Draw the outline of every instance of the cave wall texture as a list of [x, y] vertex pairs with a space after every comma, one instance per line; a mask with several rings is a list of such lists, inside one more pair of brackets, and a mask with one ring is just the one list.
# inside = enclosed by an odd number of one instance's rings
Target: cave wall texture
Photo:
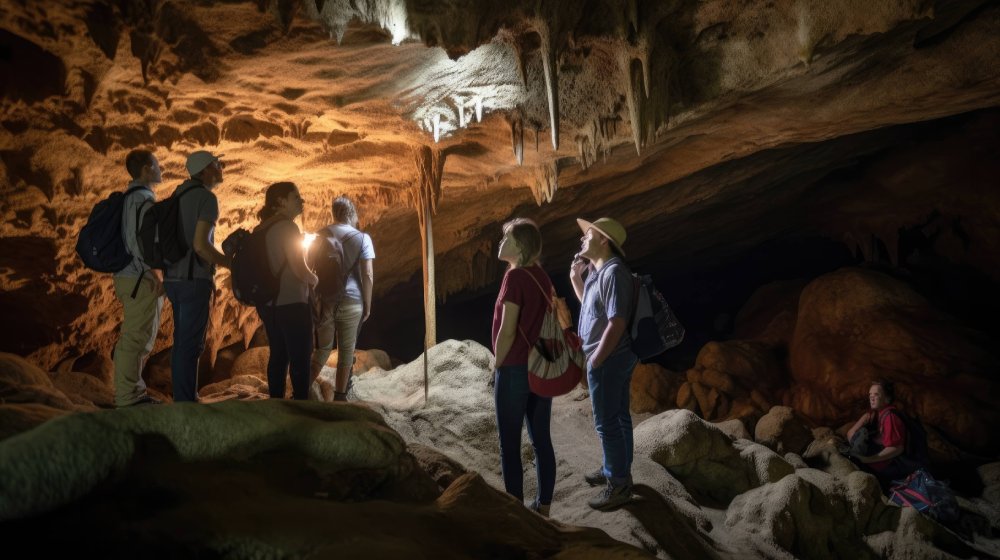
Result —
[[[775, 240], [814, 236], [840, 244], [859, 262], [897, 269], [967, 270], [987, 287], [973, 294], [954, 287], [932, 302], [958, 318], [975, 334], [927, 335], [926, 340], [985, 340], [976, 349], [996, 343], [997, 329], [975, 312], [996, 305], [983, 299], [1000, 279], [1000, 3], [982, 0], [869, 2], [856, 0], [646, 1], [303, 0], [211, 1], [187, 0], [1, 0], [0, 5], [0, 294], [0, 350], [24, 355], [45, 370], [72, 369], [111, 352], [120, 320], [109, 277], [85, 270], [74, 253], [75, 237], [93, 205], [128, 181], [121, 162], [129, 149], [152, 148], [164, 168], [163, 198], [181, 181], [185, 155], [199, 148], [225, 154], [227, 180], [217, 189], [221, 213], [215, 239], [253, 223], [267, 184], [293, 179], [306, 198], [305, 231], [325, 225], [331, 198], [344, 192], [359, 202], [362, 224], [376, 242], [375, 333], [420, 339], [420, 319], [392, 314], [420, 297], [421, 248], [417, 209], [422, 199], [432, 204], [439, 302], [458, 301], [491, 293], [503, 271], [494, 254], [502, 223], [513, 216], [530, 216], [543, 227], [546, 267], [559, 276], [579, 243], [574, 217], [618, 216], [628, 229], [627, 252], [632, 263], [674, 278], [729, 262]], [[795, 389], [773, 396], [811, 411], [816, 420], [837, 420], [841, 402], [820, 393], [850, 389], [829, 379], [830, 369], [800, 331], [785, 337]], [[255, 312], [233, 301], [224, 271], [218, 277], [206, 355], [210, 363], [227, 346], [249, 343], [258, 325]], [[941, 387], [963, 372], [975, 378], [962, 388], [996, 394], [995, 356], [956, 350], [970, 367], [922, 368]], [[172, 323], [167, 310], [155, 351], [168, 347]], [[977, 433], [970, 446], [995, 450], [993, 437]], [[825, 316], [811, 318], [821, 334]]]

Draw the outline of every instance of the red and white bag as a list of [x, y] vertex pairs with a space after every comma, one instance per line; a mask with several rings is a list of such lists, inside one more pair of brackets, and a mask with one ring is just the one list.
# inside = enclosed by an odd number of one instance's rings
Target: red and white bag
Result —
[[570, 391], [581, 381], [586, 361], [581, 339], [572, 329], [567, 318], [571, 316], [565, 302], [556, 296], [554, 287], [548, 295], [534, 276], [529, 274], [542, 292], [547, 304], [539, 336], [533, 346], [519, 327], [520, 334], [531, 347], [527, 366], [530, 392], [543, 397], [553, 397], [563, 395]]

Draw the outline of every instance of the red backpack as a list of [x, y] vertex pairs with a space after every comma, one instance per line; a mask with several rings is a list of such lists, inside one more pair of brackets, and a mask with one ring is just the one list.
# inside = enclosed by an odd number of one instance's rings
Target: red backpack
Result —
[[[547, 304], [539, 336], [532, 346], [522, 330], [518, 329], [524, 339], [531, 347], [527, 365], [530, 392], [543, 397], [553, 397], [565, 394], [572, 390], [581, 380], [586, 359], [582, 347], [582, 341], [569, 325], [561, 325], [557, 311], [558, 306], [565, 308], [565, 302], [556, 296], [554, 287], [548, 295], [535, 277], [529, 273], [532, 279], [540, 289]], [[568, 309], [565, 309], [565, 316], [569, 316]]]

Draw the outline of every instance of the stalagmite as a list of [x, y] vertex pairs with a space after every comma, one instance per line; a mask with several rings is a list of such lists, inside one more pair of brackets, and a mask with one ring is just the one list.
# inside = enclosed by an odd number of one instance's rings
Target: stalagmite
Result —
[[425, 325], [424, 371], [425, 393], [425, 403], [428, 395], [428, 375], [427, 350], [436, 344], [436, 305], [432, 216], [436, 211], [441, 194], [441, 180], [446, 156], [442, 151], [432, 150], [429, 146], [423, 145], [414, 149], [414, 159], [417, 175], [417, 179], [414, 188], [413, 203], [417, 211], [422, 241]]

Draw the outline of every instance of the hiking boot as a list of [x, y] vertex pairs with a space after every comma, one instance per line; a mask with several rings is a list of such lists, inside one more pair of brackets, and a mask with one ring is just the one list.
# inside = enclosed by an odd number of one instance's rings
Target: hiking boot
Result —
[[127, 405], [117, 407], [119, 408], [128, 407], [140, 405], [153, 405], [164, 404], [160, 400], [153, 397], [147, 394], [145, 394], [134, 402]]
[[598, 496], [589, 501], [588, 505], [594, 509], [602, 511], [608, 511], [621, 506], [631, 501], [632, 493], [632, 485], [628, 483], [619, 486], [615, 486], [609, 482]]
[[[597, 486], [607, 484], [607, 478], [603, 475], [603, 468], [599, 468], [593, 472], [585, 474], [584, 477], [585, 481], [591, 486]], [[628, 486], [633, 484], [631, 475], [629, 475], [627, 482]]]
[[538, 499], [529, 505], [529, 509], [535, 512], [544, 517], [548, 518], [549, 516], [551, 504], [540, 504]]
[[591, 486], [596, 486], [603, 485], [607, 484], [607, 479], [603, 473], [603, 468], [599, 468], [593, 472], [585, 474], [584, 477], [585, 481]]

